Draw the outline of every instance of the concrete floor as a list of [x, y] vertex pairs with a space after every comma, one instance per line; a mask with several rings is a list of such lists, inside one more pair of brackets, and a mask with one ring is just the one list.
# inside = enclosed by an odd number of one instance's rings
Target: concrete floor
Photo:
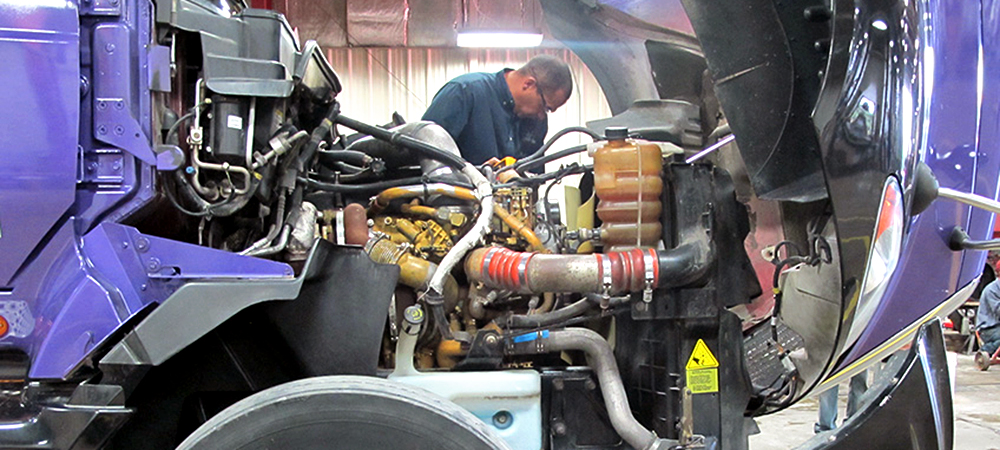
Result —
[[[955, 422], [954, 450], [1000, 450], [1000, 365], [994, 366], [987, 372], [982, 372], [975, 368], [973, 356], [957, 354], [956, 383], [954, 400]], [[802, 401], [787, 410], [757, 419], [762, 434], [750, 437], [750, 450], [784, 450], [793, 449], [813, 435], [813, 425], [818, 417], [818, 400], [811, 398]], [[840, 388], [840, 410], [839, 417], [843, 418], [848, 388], [845, 382]]]

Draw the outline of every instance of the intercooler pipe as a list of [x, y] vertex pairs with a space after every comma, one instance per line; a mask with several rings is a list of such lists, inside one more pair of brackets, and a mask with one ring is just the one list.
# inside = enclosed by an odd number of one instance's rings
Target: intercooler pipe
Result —
[[706, 241], [685, 244], [668, 251], [641, 249], [584, 255], [556, 255], [514, 251], [499, 247], [480, 248], [472, 251], [465, 263], [466, 273], [471, 281], [481, 282], [490, 287], [521, 293], [559, 292], [564, 293], [598, 293], [613, 295], [631, 292], [649, 291], [658, 287], [673, 287], [686, 285], [700, 279], [712, 264], [712, 253], [710, 244]]
[[[419, 291], [427, 288], [433, 274], [439, 267], [433, 263], [408, 253], [406, 247], [397, 244], [388, 239], [378, 237], [370, 239], [364, 248], [374, 262], [386, 264], [393, 264], [400, 267], [400, 274], [399, 283], [411, 287]], [[449, 273], [445, 278], [442, 295], [444, 308], [450, 312], [457, 306], [459, 293], [457, 281]]]
[[641, 425], [632, 414], [614, 355], [607, 341], [599, 334], [589, 329], [572, 328], [563, 330], [535, 332], [513, 336], [506, 344], [507, 353], [515, 355], [524, 355], [571, 351], [584, 351], [588, 362], [597, 377], [611, 424], [622, 439], [637, 450], [647, 450], [666, 449], [679, 443], [674, 440], [658, 438], [655, 433]]

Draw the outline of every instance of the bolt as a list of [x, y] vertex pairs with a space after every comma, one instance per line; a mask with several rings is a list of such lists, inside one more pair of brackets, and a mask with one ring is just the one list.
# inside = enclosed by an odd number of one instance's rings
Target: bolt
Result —
[[150, 258], [147, 264], [147, 268], [149, 272], [154, 272], [160, 269], [161, 265], [160, 259], [156, 258]]
[[553, 387], [556, 391], [560, 391], [564, 390], [565, 386], [565, 384], [564, 380], [560, 378], [557, 378], [553, 380]]
[[647, 309], [647, 304], [645, 303], [636, 303], [636, 309], [641, 312], [645, 312]]
[[497, 336], [492, 334], [485, 337], [485, 343], [492, 346], [497, 344], [499, 340]]
[[556, 436], [563, 436], [567, 434], [567, 427], [564, 423], [560, 422], [553, 423], [552, 430]]
[[150, 244], [148, 239], [144, 237], [139, 237], [136, 241], [136, 246], [137, 250], [141, 252], [145, 252], [149, 248], [149, 244]]
[[585, 382], [585, 388], [588, 390], [594, 390], [596, 389], [596, 385], [594, 381], [588, 378]]
[[121, 245], [123, 249], [127, 249], [129, 247], [129, 243], [127, 241], [123, 241], [121, 244]]
[[106, 135], [107, 133], [107, 127], [102, 125], [98, 127], [98, 134], [102, 135]]
[[117, 172], [122, 170], [122, 162], [120, 161], [115, 161], [112, 166], [112, 169]]
[[88, 164], [87, 169], [88, 172], [94, 172], [99, 168], [99, 164], [95, 162], [92, 162]]
[[123, 135], [124, 131], [124, 128], [121, 126], [116, 126], [114, 131], [116, 135], [120, 135], [119, 136]]
[[143, 283], [142, 285], [141, 283], [140, 289], [143, 291], [147, 290], [148, 286], [147, 284]]
[[100, 101], [99, 103], [98, 101], [97, 108], [100, 110], [104, 110], [108, 107], [107, 106], [106, 102], [102, 101]]
[[81, 97], [85, 96], [89, 93], [90, 85], [88, 78], [84, 76], [80, 76], [80, 93]]
[[513, 418], [508, 411], [498, 411], [493, 417], [493, 423], [497, 428], [502, 429], [506, 429], [512, 424]]
[[124, 109], [124, 105], [125, 106], [123, 101], [120, 101], [116, 102], [116, 109], [120, 110]]
[[115, 49], [115, 45], [111, 43], [107, 43], [109, 44], [106, 44], [105, 49], [107, 53], [113, 53]]

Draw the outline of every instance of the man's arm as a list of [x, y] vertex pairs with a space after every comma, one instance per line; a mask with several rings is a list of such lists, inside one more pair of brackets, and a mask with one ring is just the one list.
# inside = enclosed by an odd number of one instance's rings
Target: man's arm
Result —
[[472, 100], [464, 88], [456, 83], [447, 83], [436, 94], [431, 104], [422, 116], [422, 120], [432, 121], [443, 127], [457, 141], [460, 134], [467, 124], [471, 110]]

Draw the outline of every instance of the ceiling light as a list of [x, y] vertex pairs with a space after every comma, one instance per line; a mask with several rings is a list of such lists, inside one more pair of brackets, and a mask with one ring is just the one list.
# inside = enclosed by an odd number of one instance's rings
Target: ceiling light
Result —
[[513, 48], [536, 47], [541, 44], [543, 37], [542, 33], [521, 31], [506, 31], [467, 30], [458, 32], [457, 39], [457, 43], [458, 47], [472, 47]]

